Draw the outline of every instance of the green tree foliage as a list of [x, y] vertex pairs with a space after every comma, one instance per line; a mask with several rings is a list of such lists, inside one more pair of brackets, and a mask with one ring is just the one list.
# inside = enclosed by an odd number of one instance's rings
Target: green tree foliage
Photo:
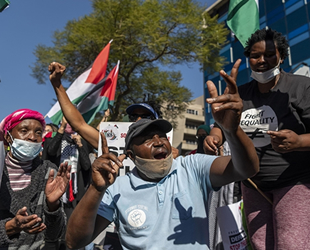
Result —
[[185, 110], [184, 102], [189, 102], [192, 96], [190, 90], [179, 85], [182, 78], [181, 73], [170, 70], [176, 64], [190, 64], [195, 62], [217, 71], [223, 66], [223, 59], [218, 56], [219, 51], [225, 42], [228, 31], [224, 28], [223, 24], [218, 24], [216, 18], [212, 18], [204, 11], [205, 7], [192, 0], [92, 0], [93, 13], [78, 20], [69, 21], [63, 31], [54, 32], [53, 47], [38, 45], [35, 51], [36, 61], [32, 68], [33, 75], [37, 80], [39, 84], [45, 83], [48, 79], [47, 67], [51, 61], [58, 61], [67, 67], [64, 79], [71, 82], [85, 70], [93, 61], [106, 44], [112, 39], [109, 60], [108, 71], [112, 70], [119, 59], [121, 63], [120, 67], [115, 102], [112, 112], [111, 119], [120, 120], [127, 106], [135, 102], [142, 101], [146, 94], [157, 103], [174, 107], [173, 111], [163, 107], [162, 113], [173, 119]]

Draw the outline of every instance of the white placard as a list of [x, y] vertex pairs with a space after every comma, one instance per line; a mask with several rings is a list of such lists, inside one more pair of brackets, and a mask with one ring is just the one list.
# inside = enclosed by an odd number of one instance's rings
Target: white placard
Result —
[[243, 226], [242, 216], [242, 206], [243, 200], [226, 206], [218, 207], [216, 210], [218, 222], [221, 232], [223, 244], [225, 250], [246, 250], [251, 249], [250, 243], [247, 240], [247, 235], [245, 230]]
[[[114, 153], [118, 156], [124, 153], [125, 141], [125, 140], [129, 126], [133, 123], [130, 122], [103, 122], [100, 124], [100, 128], [99, 130], [104, 132], [107, 140], [108, 148], [109, 146], [109, 151]], [[119, 170], [119, 175], [124, 175], [129, 171], [131, 171], [134, 167], [134, 163], [128, 158], [130, 157], [126, 157], [123, 162], [123, 168]], [[99, 133], [99, 137], [98, 156], [102, 155], [102, 151], [101, 138]], [[169, 142], [172, 143], [173, 130], [171, 130], [167, 135]]]

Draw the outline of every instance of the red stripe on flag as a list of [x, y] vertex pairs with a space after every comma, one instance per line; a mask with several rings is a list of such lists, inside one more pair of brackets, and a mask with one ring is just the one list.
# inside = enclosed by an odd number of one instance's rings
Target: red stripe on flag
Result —
[[117, 82], [119, 69], [119, 62], [109, 74], [100, 94], [101, 97], [107, 97], [109, 101], [114, 101], [116, 89]]
[[73, 185], [72, 181], [73, 183], [72, 178], [69, 182], [69, 200], [71, 203], [74, 199], [73, 190]]
[[85, 82], [90, 83], [96, 84], [102, 80], [105, 76], [106, 71], [107, 67], [108, 60], [110, 47], [110, 43], [108, 43], [105, 48], [101, 51], [95, 60], [92, 66], [92, 68]]

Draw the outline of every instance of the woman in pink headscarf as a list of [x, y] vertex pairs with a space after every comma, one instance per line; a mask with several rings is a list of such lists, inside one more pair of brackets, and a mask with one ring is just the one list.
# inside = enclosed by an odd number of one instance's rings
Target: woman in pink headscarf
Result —
[[45, 125], [44, 117], [38, 112], [27, 109], [19, 109], [8, 116], [0, 123], [0, 140], [6, 145], [10, 145], [10, 150], [1, 161], [3, 167], [0, 170], [0, 195], [1, 199], [0, 206], [0, 249], [4, 248], [25, 249], [40, 249], [54, 243], [55, 248], [58, 241], [65, 229], [66, 223], [64, 212], [60, 199], [66, 188], [70, 177], [70, 167], [65, 164], [61, 164], [57, 173], [57, 166], [48, 161], [42, 162], [38, 156], [41, 151], [42, 135]]

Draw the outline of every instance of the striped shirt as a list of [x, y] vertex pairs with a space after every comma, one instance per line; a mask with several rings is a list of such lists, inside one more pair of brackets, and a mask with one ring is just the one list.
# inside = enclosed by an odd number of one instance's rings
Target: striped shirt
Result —
[[21, 162], [11, 157], [10, 157], [9, 153], [8, 153], [5, 160], [8, 171], [10, 181], [10, 185], [13, 191], [16, 191], [21, 190], [27, 187], [31, 182], [32, 162], [33, 161]]

